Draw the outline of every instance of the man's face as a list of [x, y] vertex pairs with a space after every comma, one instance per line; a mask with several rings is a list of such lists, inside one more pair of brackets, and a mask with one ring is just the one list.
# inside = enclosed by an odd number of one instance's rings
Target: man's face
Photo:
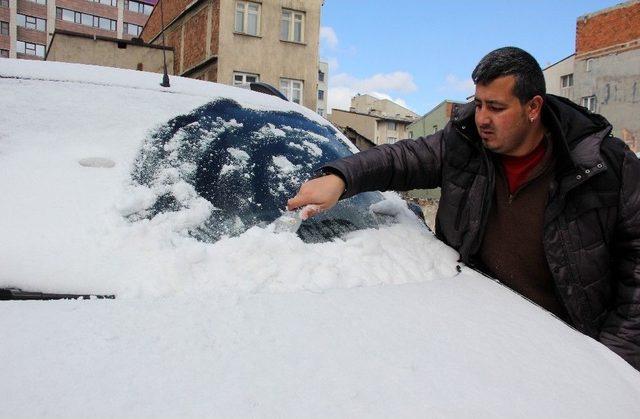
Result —
[[519, 156], [528, 153], [527, 135], [532, 128], [527, 111], [527, 104], [521, 104], [519, 100], [514, 94], [515, 76], [502, 76], [487, 84], [477, 84], [475, 92], [475, 121], [477, 129], [485, 147], [494, 152], [506, 155]]

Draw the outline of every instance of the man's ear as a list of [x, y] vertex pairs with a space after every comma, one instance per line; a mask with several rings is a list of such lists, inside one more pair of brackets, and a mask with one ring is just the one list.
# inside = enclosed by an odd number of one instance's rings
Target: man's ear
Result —
[[535, 95], [529, 102], [527, 111], [529, 120], [533, 121], [541, 117], [542, 107], [545, 100], [539, 95]]

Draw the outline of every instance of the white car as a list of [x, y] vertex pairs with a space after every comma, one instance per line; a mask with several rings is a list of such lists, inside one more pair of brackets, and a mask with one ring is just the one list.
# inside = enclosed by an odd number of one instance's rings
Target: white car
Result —
[[457, 253], [437, 240], [394, 193], [367, 193], [343, 202], [335, 209], [299, 225], [294, 214], [282, 213], [287, 199], [324, 162], [357, 151], [333, 126], [310, 110], [273, 96], [201, 81], [172, 77], [170, 89], [159, 86], [162, 75], [90, 66], [5, 59], [0, 60], [0, 238], [0, 287], [5, 298], [54, 298], [67, 295], [92, 297], [41, 301], [0, 301], [0, 360], [2, 367], [0, 417], [80, 416], [113, 417], [398, 417], [640, 417], [640, 374], [614, 353], [503, 286], [457, 263]]

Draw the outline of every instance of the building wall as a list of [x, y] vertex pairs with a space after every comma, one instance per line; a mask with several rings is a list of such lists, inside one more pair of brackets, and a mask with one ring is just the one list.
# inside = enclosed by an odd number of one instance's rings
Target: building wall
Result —
[[433, 134], [435, 125], [435, 130], [439, 130], [443, 129], [450, 119], [455, 106], [464, 105], [462, 102], [455, 102], [446, 100], [442, 102], [419, 119], [407, 127], [408, 137], [411, 138], [417, 138]]
[[[17, 53], [16, 40], [44, 45], [47, 50], [56, 28], [80, 33], [125, 39], [132, 39], [131, 35], [123, 34], [123, 28], [124, 22], [144, 26], [148, 17], [147, 15], [124, 10], [124, 0], [118, 0], [115, 6], [106, 5], [87, 0], [47, 0], [46, 6], [26, 0], [10, 0], [10, 8], [0, 7], [0, 20], [10, 22], [10, 36], [0, 36], [0, 49], [9, 49], [11, 58], [38, 59], [44, 59], [39, 57]], [[105, 30], [56, 19], [56, 11], [57, 7], [101, 17], [108, 18], [116, 21], [116, 31]], [[18, 13], [46, 20], [46, 31], [41, 31], [18, 27], [16, 18]], [[152, 4], [154, 0], [136, 0], [143, 3]]]
[[587, 59], [577, 60], [575, 64], [574, 87], [576, 100], [580, 104], [581, 98], [596, 95], [596, 107], [594, 111], [601, 114], [611, 122], [614, 128], [614, 135], [621, 137], [636, 151], [640, 151], [640, 102], [640, 48], [616, 54], [611, 54], [590, 59], [589, 70], [587, 72]]
[[317, 112], [322, 116], [326, 117], [330, 110], [328, 108], [328, 85], [329, 71], [329, 67], [327, 62], [320, 61], [318, 64], [318, 71], [324, 73], [324, 79], [325, 80], [321, 81], [318, 76], [318, 92], [322, 91], [324, 96], [322, 100], [318, 97], [317, 102]]
[[[317, 107], [317, 82], [320, 15], [322, 0], [265, 0], [261, 2], [261, 10], [259, 36], [234, 33], [235, 11], [235, 0], [220, 0], [220, 43], [218, 63], [218, 82], [229, 84], [233, 83], [233, 72], [259, 73], [260, 81], [268, 83], [279, 89], [281, 78], [303, 81], [303, 105], [315, 111]], [[288, 42], [280, 40], [280, 26], [281, 12], [283, 8], [305, 12], [303, 43]]]
[[333, 124], [342, 127], [350, 127], [366, 138], [373, 142], [375, 142], [377, 131], [377, 118], [369, 115], [358, 114], [333, 108], [330, 119]]
[[[548, 93], [564, 97], [575, 101], [574, 88], [573, 86], [563, 88], [561, 84], [561, 77], [574, 73], [574, 59], [575, 55], [572, 55], [544, 69], [543, 72], [545, 79], [547, 93]], [[574, 85], [575, 83], [575, 74], [574, 76]]]
[[[117, 42], [98, 40], [56, 33], [47, 57], [47, 61], [57, 61], [105, 66], [162, 73], [163, 69], [163, 55], [161, 49], [129, 44], [121, 44], [124, 48], [120, 48]], [[170, 75], [173, 67], [173, 51], [166, 51], [167, 65]]]
[[640, 1], [629, 1], [610, 8], [604, 9], [597, 12], [582, 16], [577, 20], [576, 33], [576, 54], [580, 55], [584, 53], [595, 51], [640, 38]]
[[613, 134], [624, 139], [634, 151], [640, 151], [640, 75], [640, 1], [631, 1], [594, 13], [580, 17], [577, 22], [576, 41], [576, 54], [574, 66], [574, 100], [581, 105], [583, 98], [595, 96], [595, 112], [601, 114], [611, 122], [614, 128]]

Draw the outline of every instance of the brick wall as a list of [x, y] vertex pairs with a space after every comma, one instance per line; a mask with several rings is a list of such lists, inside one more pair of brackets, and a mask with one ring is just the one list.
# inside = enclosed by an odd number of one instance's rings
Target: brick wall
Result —
[[601, 12], [579, 18], [577, 22], [576, 37], [576, 53], [577, 55], [631, 41], [640, 38], [640, 2], [633, 1]]
[[163, 2], [164, 21], [165, 26], [173, 20], [177, 16], [184, 11], [184, 9], [194, 0], [171, 0], [167, 1], [159, 0], [149, 18], [141, 36], [145, 42], [150, 42], [161, 30], [161, 23], [160, 18], [161, 14], [160, 3]]
[[24, 0], [19, 0], [17, 3], [17, 13], [40, 18], [47, 19], [47, 5], [42, 5]]
[[46, 32], [39, 31], [20, 27], [17, 27], [17, 38], [22, 41], [34, 43], [47, 46], [47, 36]]
[[207, 22], [208, 8], [204, 7], [195, 14], [184, 20], [184, 43], [183, 68], [188, 69], [203, 61], [206, 57], [206, 45], [205, 38], [207, 31], [206, 26]]
[[69, 31], [92, 35], [94, 34], [98, 35], [112, 38], [116, 37], [117, 32], [113, 31], [105, 30], [97, 28], [60, 20], [56, 20], [56, 29], [66, 30]]

